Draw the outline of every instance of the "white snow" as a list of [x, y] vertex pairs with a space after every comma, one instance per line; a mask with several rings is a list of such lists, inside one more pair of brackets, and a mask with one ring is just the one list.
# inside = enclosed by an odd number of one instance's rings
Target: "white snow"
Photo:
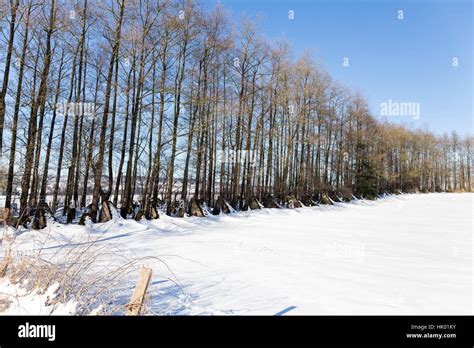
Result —
[[[137, 222], [116, 217], [108, 223], [83, 226], [50, 224], [46, 230], [21, 233], [16, 238], [17, 249], [24, 253], [34, 253], [41, 247], [43, 257], [57, 257], [58, 250], [65, 250], [92, 238], [97, 247], [106, 247], [107, 253], [97, 260], [97, 267], [111, 267], [139, 257], [138, 264], [153, 268], [153, 278], [149, 292], [151, 296], [148, 306], [155, 314], [267, 314], [272, 315], [319, 314], [472, 314], [473, 285], [472, 240], [473, 194], [417, 194], [392, 196], [373, 202], [368, 201], [295, 209], [268, 209], [202, 218], [171, 218], [163, 215], [159, 220]], [[131, 272], [117, 291], [122, 294], [121, 301], [125, 304], [130, 297], [139, 272]], [[39, 309], [33, 306], [31, 312]]]
[[[37, 289], [27, 290], [27, 287], [20, 284], [13, 284], [6, 278], [2, 278], [0, 281], [0, 299], [6, 308], [1, 314], [8, 315], [70, 315], [75, 313], [77, 304], [75, 301], [71, 300], [66, 303], [56, 303], [54, 305], [52, 300], [56, 298], [56, 292], [60, 285], [56, 283], [52, 285], [45, 291], [41, 292]], [[9, 303], [4, 303], [6, 301]]]

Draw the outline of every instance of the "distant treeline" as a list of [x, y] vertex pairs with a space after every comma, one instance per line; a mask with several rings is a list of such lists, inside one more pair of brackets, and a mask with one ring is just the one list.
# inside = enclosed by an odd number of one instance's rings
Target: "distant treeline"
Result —
[[[455, 133], [440, 136], [375, 119], [362, 96], [337, 83], [307, 54], [295, 60], [286, 42], [269, 43], [262, 39], [255, 23], [245, 18], [232, 21], [224, 8], [206, 9], [191, 0], [80, 0], [76, 2], [27, 0], [10, 0], [1, 3], [2, 53], [2, 80], [0, 98], [0, 139], [7, 213], [11, 213], [11, 201], [19, 196], [19, 223], [27, 221], [29, 212], [44, 209], [47, 195], [53, 197], [49, 208], [53, 213], [61, 203], [68, 214], [86, 206], [93, 221], [97, 221], [104, 202], [112, 202], [126, 218], [135, 207], [134, 215], [155, 218], [158, 204], [173, 215], [192, 198], [211, 207], [226, 201], [237, 210], [255, 205], [255, 201], [284, 203], [294, 199], [316, 203], [326, 197], [355, 197], [373, 198], [384, 192], [471, 191], [472, 137], [462, 138]], [[86, 199], [92, 189], [92, 202]]]

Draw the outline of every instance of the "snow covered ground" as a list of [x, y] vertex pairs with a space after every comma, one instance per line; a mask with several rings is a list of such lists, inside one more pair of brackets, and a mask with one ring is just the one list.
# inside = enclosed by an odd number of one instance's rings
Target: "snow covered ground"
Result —
[[[137, 222], [118, 218], [105, 224], [82, 226], [51, 225], [43, 231], [28, 231], [16, 237], [17, 252], [33, 253], [41, 247], [43, 257], [57, 257], [57, 250], [67, 250], [92, 237], [96, 246], [108, 251], [97, 260], [97, 267], [110, 267], [138, 258], [136, 265], [154, 268], [148, 307], [156, 314], [255, 314], [282, 315], [309, 314], [473, 314], [473, 291], [472, 228], [474, 194], [414, 194], [389, 197], [374, 202], [363, 201], [327, 206], [294, 209], [267, 209], [206, 218], [173, 218], [162, 216], [159, 220]], [[131, 272], [117, 290], [124, 305], [130, 297], [137, 278], [137, 272]]]
[[0, 313], [4, 315], [68, 315], [75, 313], [76, 305], [75, 301], [71, 300], [65, 303], [60, 303], [53, 305], [49, 303], [49, 302], [56, 297], [56, 292], [60, 285], [56, 283], [52, 285], [43, 293], [36, 291], [29, 292], [23, 284], [13, 284], [6, 278], [2, 278], [0, 281], [0, 293], [2, 301], [0, 301], [0, 308], [6, 308]]

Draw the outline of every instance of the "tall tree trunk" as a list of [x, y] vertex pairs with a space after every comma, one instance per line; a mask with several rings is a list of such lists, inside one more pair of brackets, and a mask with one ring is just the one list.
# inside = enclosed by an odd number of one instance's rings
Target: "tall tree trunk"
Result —
[[95, 114], [95, 105], [97, 105], [98, 93], [99, 86], [100, 80], [100, 68], [98, 65], [96, 73], [96, 79], [93, 106], [94, 104], [94, 116], [91, 123], [89, 133], [87, 154], [85, 162], [84, 176], [83, 181], [82, 193], [81, 198], [80, 207], [84, 208], [86, 206], [88, 189], [89, 171], [91, 165], [93, 165], [92, 160], [94, 145], [95, 123], [96, 119]]
[[10, 23], [8, 45], [6, 58], [5, 63], [3, 78], [2, 88], [0, 94], [0, 157], [2, 156], [3, 144], [3, 132], [5, 116], [6, 107], [6, 103], [5, 101], [8, 88], [9, 77], [11, 61], [14, 46], [15, 28], [18, 6], [19, 8], [19, 0], [16, 0], [14, 4], [12, 0], [10, 0], [10, 12], [11, 16]]
[[186, 56], [186, 52], [188, 40], [187, 35], [185, 35], [182, 45], [183, 45], [182, 49], [180, 53], [180, 60], [181, 64], [177, 71], [175, 79], [174, 102], [174, 112], [173, 123], [172, 140], [171, 155], [168, 170], [168, 178], [166, 198], [167, 209], [167, 213], [170, 214], [171, 204], [171, 199], [173, 187], [174, 166], [175, 162], [177, 142], [177, 138], [178, 122], [180, 113], [181, 101], [181, 90], [182, 84], [185, 74]]
[[[51, 60], [51, 39], [55, 24], [55, 0], [52, 0], [50, 10], [48, 27], [46, 33], [46, 47], [43, 68], [40, 79], [40, 83], [37, 97], [32, 106], [29, 131], [31, 130], [28, 135], [27, 150], [25, 158], [25, 164], [24, 173], [22, 179], [22, 185], [20, 200], [20, 209], [22, 216], [20, 223], [23, 223], [28, 202], [28, 194], [30, 187], [30, 182], [31, 172], [33, 165], [33, 157], [35, 150], [35, 142], [38, 130], [41, 130], [42, 120], [44, 118], [47, 89], [47, 81]], [[41, 150], [41, 144], [36, 144], [36, 151], [38, 154], [35, 160], [36, 177], [34, 172], [33, 178], [37, 180], [37, 174], [39, 158], [39, 153]], [[35, 203], [37, 186], [36, 188], [35, 180], [32, 185], [32, 195], [30, 199]], [[36, 125], [38, 109], [40, 114], [40, 127], [37, 129]]]
[[122, 140], [121, 153], [117, 173], [114, 192], [114, 197], [113, 202], [115, 206], [117, 206], [120, 187], [122, 175], [122, 171], [125, 158], [127, 141], [128, 139], [128, 134], [129, 112], [129, 104], [130, 98], [131, 80], [132, 72], [133, 68], [130, 68], [127, 79], [126, 96], [125, 118], [124, 131]]
[[107, 74], [104, 107], [99, 144], [98, 158], [96, 162], [94, 177], [94, 184], [91, 211], [90, 215], [93, 222], [97, 222], [98, 214], [97, 216], [100, 196], [102, 190], [101, 185], [105, 146], [105, 140], [108, 122], [108, 118], [110, 103], [110, 96], [111, 92], [114, 63], [117, 56], [120, 43], [121, 31], [125, 4], [125, 0], [122, 0], [120, 4], [120, 13], [117, 22], [114, 38], [114, 42]]
[[[50, 126], [50, 133], [49, 133], [47, 149], [44, 164], [42, 180], [40, 191], [39, 203], [46, 203], [46, 190], [48, 175], [49, 164], [52, 146], [54, 133], [54, 129], [56, 121], [57, 111], [55, 107], [53, 110]], [[61, 89], [62, 72], [64, 60], [64, 51], [62, 51], [61, 56], [60, 64], [58, 73], [58, 77], [55, 96], [54, 101], [54, 105], [58, 105], [58, 102]]]
[[[17, 86], [13, 119], [11, 139], [9, 165], [6, 192], [5, 207], [10, 214], [12, 196], [14, 172], [15, 157], [16, 151], [17, 136], [19, 112], [20, 108], [22, 92], [24, 70], [25, 66], [26, 55], [28, 47], [28, 41], [30, 18], [32, 5], [29, 4], [25, 21], [25, 29], [23, 37], [23, 43], [20, 61], [20, 65], [18, 75], [18, 82]], [[1, 149], [0, 151], [0, 157], [1, 155]]]
[[64, 117], [63, 126], [62, 128], [60, 145], [58, 158], [57, 169], [55, 180], [55, 184], [53, 190], [53, 194], [51, 208], [54, 213], [57, 207], [57, 203], [60, 187], [60, 181], [62, 169], [62, 165], [65, 145], [67, 126], [68, 126], [69, 111], [69, 107], [72, 99], [74, 86], [76, 65], [76, 60], [78, 52], [77, 48], [73, 58], [71, 75], [69, 87], [69, 93], [66, 104], [63, 117]]

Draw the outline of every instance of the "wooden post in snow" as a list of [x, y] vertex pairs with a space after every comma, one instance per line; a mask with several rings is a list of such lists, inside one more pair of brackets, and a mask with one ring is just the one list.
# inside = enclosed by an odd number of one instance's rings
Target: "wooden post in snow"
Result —
[[141, 311], [143, 303], [146, 293], [148, 287], [152, 276], [152, 269], [143, 267], [140, 271], [139, 278], [130, 301], [130, 303], [126, 305], [127, 310], [126, 315], [139, 315]]

